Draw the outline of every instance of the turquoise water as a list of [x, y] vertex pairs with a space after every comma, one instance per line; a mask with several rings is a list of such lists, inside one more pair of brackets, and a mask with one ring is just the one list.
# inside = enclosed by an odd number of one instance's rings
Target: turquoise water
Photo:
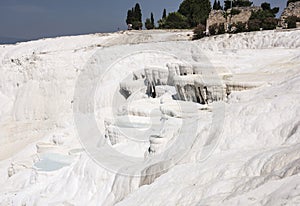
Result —
[[58, 170], [64, 167], [69, 165], [73, 162], [73, 158], [69, 156], [55, 153], [44, 153], [46, 154], [42, 154], [40, 158], [40, 161], [34, 164], [34, 167], [39, 171], [53, 171]]

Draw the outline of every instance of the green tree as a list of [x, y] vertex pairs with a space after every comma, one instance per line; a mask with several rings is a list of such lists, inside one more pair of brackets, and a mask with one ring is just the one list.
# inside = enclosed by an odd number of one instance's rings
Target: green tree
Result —
[[169, 13], [169, 15], [165, 18], [164, 27], [166, 29], [184, 29], [188, 28], [188, 23], [187, 18], [178, 12], [171, 12], [173, 13]]
[[162, 19], [166, 18], [167, 17], [166, 10], [165, 8], [163, 11]]
[[261, 4], [261, 8], [264, 10], [271, 10], [271, 8], [270, 3], [265, 2]]
[[206, 21], [209, 15], [211, 9], [211, 5], [210, 0], [184, 0], [180, 5], [178, 12], [185, 16], [187, 18], [189, 25], [191, 28], [196, 26], [200, 23], [204, 25], [206, 25]]
[[126, 23], [128, 24], [132, 24], [132, 28], [137, 30], [142, 29], [143, 24], [142, 23], [142, 15], [140, 5], [137, 3], [134, 8], [133, 7], [130, 11], [129, 9], [127, 13]]
[[218, 1], [214, 0], [213, 6], [213, 10], [217, 10], [217, 2]]
[[265, 2], [261, 4], [261, 8], [264, 9], [262, 10], [269, 13], [269, 16], [271, 16], [271, 13], [274, 18], [279, 11], [279, 7], [274, 7], [272, 10], [271, 7], [270, 3]]
[[132, 29], [137, 30], [141, 30], [143, 26], [143, 23], [139, 21], [133, 21], [132, 24]]
[[233, 27], [235, 27], [235, 30], [232, 32], [237, 33], [246, 32], [247, 31], [246, 26], [247, 24], [242, 22], [238, 22], [235, 24], [233, 24]]
[[166, 22], [166, 18], [163, 18], [157, 21], [158, 25], [159, 30], [160, 29], [164, 29], [165, 27]]
[[132, 24], [133, 20], [133, 15], [132, 10], [128, 10], [127, 14], [126, 23], [127, 24]]
[[275, 29], [278, 23], [278, 22], [275, 18], [271, 17], [267, 17], [269, 18], [264, 19], [264, 21], [262, 21], [261, 27], [265, 30], [271, 30]]
[[135, 5], [134, 12], [134, 17], [136, 21], [142, 22], [142, 15], [140, 5], [138, 3]]
[[278, 14], [279, 8], [277, 7], [271, 8], [271, 4], [265, 2], [261, 4], [261, 8], [263, 9], [256, 11], [252, 12], [248, 25], [249, 31], [255, 31], [259, 30], [258, 27], [263, 29], [266, 30], [271, 30], [276, 28], [277, 24], [277, 20], [275, 18], [277, 12]]
[[153, 13], [151, 11], [151, 18], [150, 16], [151, 23], [153, 26], [154, 27], [155, 26], [154, 17]]
[[217, 10], [223, 10], [223, 6], [222, 8], [220, 1], [218, 0], [217, 5]]
[[154, 21], [154, 17], [152, 11], [151, 13], [151, 17], [146, 19], [145, 24], [146, 29], [151, 30], [149, 29], [154, 29], [155, 26]]
[[167, 15], [166, 9], [164, 9], [163, 12], [162, 18], [157, 21], [158, 25], [158, 28], [161, 29], [165, 28], [166, 21]]
[[233, 8], [234, 7], [246, 7], [250, 6], [254, 3], [250, 1], [240, 0], [232, 0], [234, 1], [229, 0], [225, 0], [224, 3], [224, 10], [228, 10], [227, 9], [231, 8], [231, 4]]
[[214, 10], [222, 10], [223, 9], [219, 0], [218, 1], [214, 0], [213, 7]]
[[224, 9], [225, 11], [229, 9], [230, 7], [231, 9], [231, 4], [233, 7], [233, 3], [229, 0], [225, 0], [224, 3]]

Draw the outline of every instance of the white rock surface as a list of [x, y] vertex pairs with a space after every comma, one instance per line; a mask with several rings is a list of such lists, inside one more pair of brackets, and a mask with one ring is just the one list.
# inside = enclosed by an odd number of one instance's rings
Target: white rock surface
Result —
[[[99, 34], [38, 40], [14, 45], [0, 45], [0, 205], [158, 205], [300, 205], [300, 108], [299, 104], [300, 94], [300, 31], [268, 31], [211, 37], [196, 41], [188, 41], [191, 31], [136, 31], [110, 34]], [[99, 65], [99, 70], [109, 67], [110, 71], [101, 80], [95, 92], [95, 115], [99, 129], [108, 136], [114, 149], [125, 155], [145, 159], [145, 163], [135, 168], [136, 176], [125, 176], [105, 169], [94, 162], [84, 151], [77, 134], [73, 116], [73, 109], [75, 105], [86, 111], [92, 110], [92, 105], [78, 105], [74, 96], [75, 87], [78, 76], [86, 69]], [[213, 102], [206, 105], [174, 100], [176, 75], [187, 73], [200, 75], [204, 71], [219, 75], [226, 86], [225, 93], [229, 95], [222, 103]], [[141, 71], [148, 67], [161, 68], [173, 73], [167, 77], [163, 75], [162, 87], [158, 89], [162, 93], [156, 98], [150, 98], [144, 95], [147, 88], [145, 84], [135, 85], [130, 81], [144, 78]], [[135, 94], [126, 99], [120, 92], [120, 82], [123, 86]], [[96, 74], [88, 74], [86, 84], [95, 78]], [[180, 155], [185, 145], [190, 145], [188, 152]], [[183, 121], [188, 125], [178, 132]], [[181, 157], [179, 162], [172, 157], [177, 154]], [[200, 65], [208, 70], [194, 70]], [[118, 107], [116, 113], [111, 112], [115, 108], [114, 101]], [[93, 55], [96, 51], [100, 54], [97, 58]], [[155, 72], [153, 79], [157, 82], [157, 76]], [[104, 124], [105, 119], [111, 123]]]

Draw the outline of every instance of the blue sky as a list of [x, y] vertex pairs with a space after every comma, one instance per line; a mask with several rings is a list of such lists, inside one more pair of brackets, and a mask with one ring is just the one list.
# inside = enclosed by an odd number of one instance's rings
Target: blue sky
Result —
[[[125, 21], [127, 10], [134, 6], [138, 2], [141, 6], [143, 15], [143, 19], [150, 16], [150, 12], [154, 12], [155, 22], [161, 17], [163, 8], [166, 8], [168, 12], [176, 11], [183, 0], [173, 0], [171, 1], [159, 0], [76, 0], [0, 0], [0, 37], [12, 37], [24, 39], [34, 39], [44, 37], [49, 37], [65, 35], [115, 31], [119, 28], [126, 29]], [[259, 6], [261, 2], [269, 1], [273, 7], [277, 6], [281, 7], [280, 13], [286, 4], [286, 0], [253, 0], [254, 4]]]

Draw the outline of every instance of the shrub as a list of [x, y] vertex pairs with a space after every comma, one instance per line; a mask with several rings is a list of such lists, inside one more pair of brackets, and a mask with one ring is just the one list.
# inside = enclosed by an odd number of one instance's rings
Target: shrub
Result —
[[219, 23], [218, 30], [218, 34], [224, 34], [225, 32], [225, 27], [224, 23], [220, 24]]
[[147, 30], [153, 29], [154, 27], [154, 26], [149, 18], [147, 18], [145, 22], [145, 26]]
[[290, 16], [285, 19], [287, 20], [285, 20], [287, 24], [287, 28], [296, 28], [296, 24], [299, 19], [300, 18], [298, 18], [295, 16]]
[[235, 29], [234, 28], [233, 33], [237, 33], [246, 32], [247, 30], [246, 25], [247, 27], [247, 24], [242, 22], [238, 22], [232, 25]]
[[218, 24], [214, 24], [210, 26], [209, 25], [208, 31], [209, 29], [209, 35], [216, 35], [217, 33], [218, 28]]
[[193, 34], [194, 32], [193, 39], [193, 40], [200, 39], [204, 37], [205, 37], [205, 33], [206, 29], [204, 25], [200, 24], [194, 29]]
[[225, 33], [224, 23], [220, 24], [214, 24], [210, 26], [209, 27], [209, 33], [210, 35], [223, 34]]
[[259, 31], [261, 27], [260, 28], [261, 22], [261, 20], [257, 19], [250, 19], [248, 23], [248, 30], [251, 31]]

